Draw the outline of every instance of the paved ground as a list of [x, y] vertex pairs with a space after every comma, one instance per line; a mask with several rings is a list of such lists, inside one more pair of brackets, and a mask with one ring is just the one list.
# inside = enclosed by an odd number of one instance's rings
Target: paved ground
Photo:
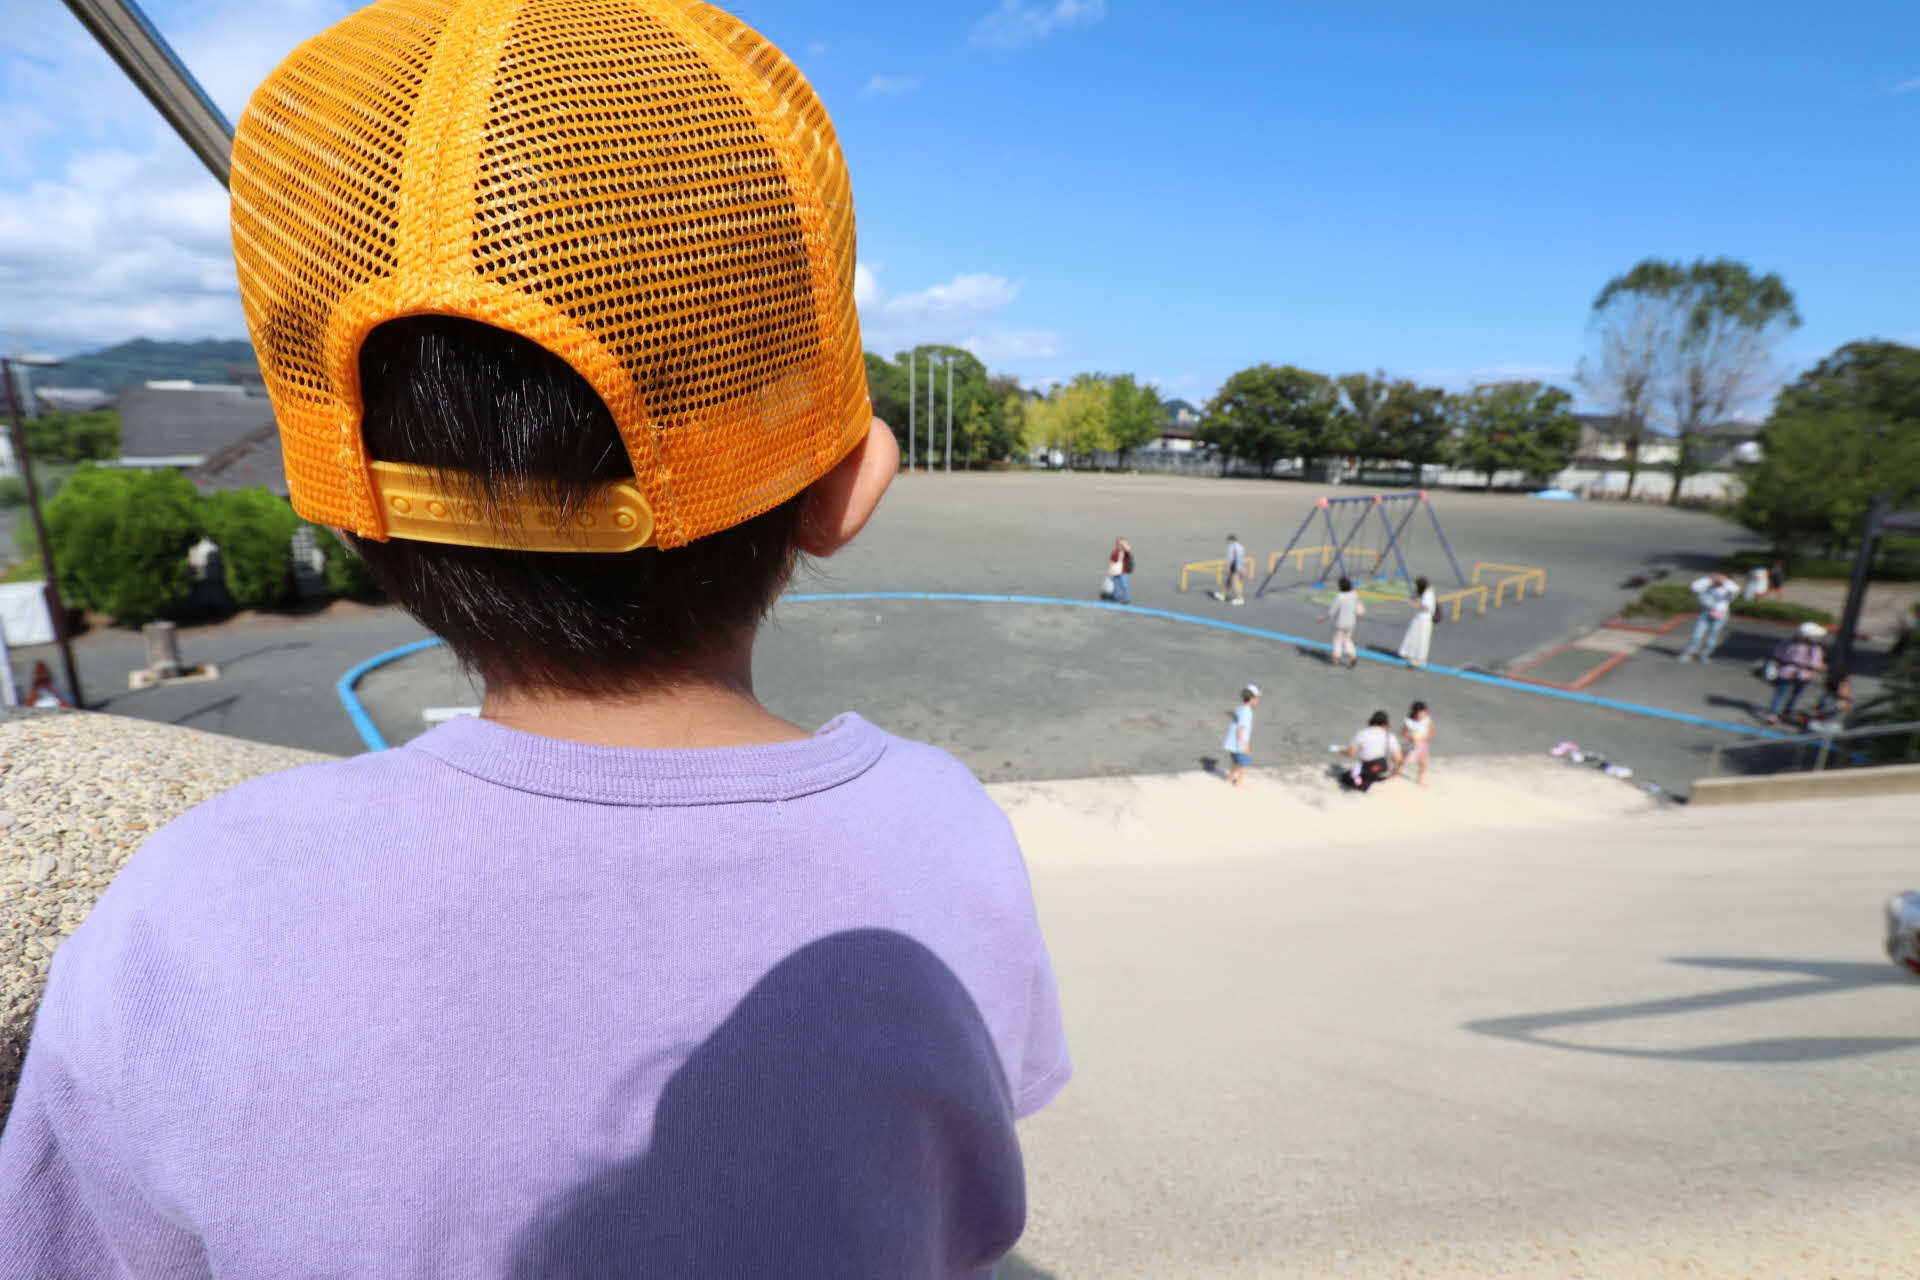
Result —
[[[893, 603], [873, 607], [811, 604], [783, 607], [763, 645], [758, 682], [771, 706], [805, 724], [855, 705], [889, 727], [949, 746], [990, 777], [1051, 777], [1189, 769], [1218, 748], [1220, 718], [1239, 684], [1255, 679], [1274, 694], [1264, 709], [1260, 754], [1270, 760], [1320, 753], [1377, 705], [1399, 714], [1415, 696], [1434, 703], [1452, 752], [1540, 751], [1571, 737], [1670, 785], [1695, 776], [1717, 735], [1371, 667], [1352, 674], [1328, 670], [1314, 654], [1170, 623], [1072, 611]], [[1317, 610], [1296, 591], [1233, 609], [1176, 588], [1179, 563], [1217, 555], [1226, 532], [1238, 533], [1258, 555], [1282, 547], [1322, 494], [1351, 493], [1289, 483], [1012, 473], [1005, 476], [903, 477], [868, 534], [840, 558], [802, 573], [795, 592], [945, 591], [1093, 598], [1112, 535], [1126, 532], [1139, 552], [1138, 604], [1318, 637]], [[1659, 508], [1537, 502], [1509, 495], [1440, 494], [1440, 513], [1459, 557], [1540, 564], [1553, 574], [1546, 598], [1440, 629], [1434, 656], [1443, 663], [1494, 670], [1595, 625], [1635, 593], [1623, 581], [1654, 563], [1699, 569], [1748, 541], [1739, 529], [1708, 516]], [[360, 745], [331, 691], [339, 674], [361, 660], [425, 636], [397, 612], [346, 607], [309, 619], [255, 619], [182, 633], [186, 659], [222, 665], [219, 683], [126, 693], [126, 673], [143, 662], [138, 637], [107, 631], [79, 644], [88, 693], [112, 711], [291, 746], [348, 753]], [[421, 707], [473, 701], [443, 660], [428, 658], [368, 681], [367, 700], [396, 742], [417, 731]], [[1650, 675], [1600, 692], [1734, 721], [1760, 687], [1735, 665], [1676, 684], [1643, 658]], [[1363, 625], [1362, 644], [1391, 652], [1399, 640], [1400, 618], [1375, 616]], [[1437, 559], [1433, 538], [1417, 526], [1413, 547]]]
[[1026, 1129], [1034, 1209], [1017, 1276], [1771, 1277], [1911, 1280], [1920, 1223], [1911, 1184], [1920, 1144], [1911, 1116], [1920, 1084], [1920, 986], [1884, 961], [1877, 912], [1892, 892], [1916, 886], [1911, 801], [1664, 813], [1499, 835], [1429, 820], [1418, 838], [1332, 837], [1288, 809], [1264, 815], [1256, 792], [1208, 803], [1249, 805], [1237, 839], [1131, 809], [1118, 783], [1048, 786], [1059, 809], [1101, 817], [1100, 854], [1056, 846], [1015, 804], [1064, 997], [1079, 1072], [1066, 1094]]

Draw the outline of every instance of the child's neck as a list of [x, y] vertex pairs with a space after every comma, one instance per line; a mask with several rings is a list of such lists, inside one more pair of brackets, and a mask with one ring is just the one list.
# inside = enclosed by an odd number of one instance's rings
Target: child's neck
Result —
[[803, 740], [813, 735], [765, 710], [754, 695], [751, 674], [752, 637], [750, 633], [737, 642], [648, 683], [618, 694], [587, 694], [543, 688], [489, 688], [482, 709], [482, 717], [515, 730], [549, 738], [613, 747], [645, 749], [698, 749], [764, 745]]

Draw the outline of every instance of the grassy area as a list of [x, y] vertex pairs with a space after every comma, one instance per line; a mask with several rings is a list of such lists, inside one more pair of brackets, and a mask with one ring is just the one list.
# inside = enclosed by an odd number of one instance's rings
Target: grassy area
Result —
[[[1697, 611], [1701, 606], [1690, 587], [1680, 583], [1660, 583], [1649, 587], [1623, 611], [1623, 616], [1667, 618]], [[1740, 617], [1788, 623], [1815, 622], [1828, 627], [1838, 622], [1831, 613], [1814, 607], [1773, 599], [1736, 603], [1734, 613]]]
[[[1889, 537], [1884, 540], [1873, 573], [1874, 581], [1920, 582], [1920, 537]], [[1788, 577], [1815, 580], [1850, 580], [1854, 561], [1850, 558], [1830, 559], [1796, 554], [1787, 560]], [[1739, 552], [1725, 561], [1725, 571], [1741, 577], [1754, 567], [1770, 567], [1779, 557], [1770, 551]]]

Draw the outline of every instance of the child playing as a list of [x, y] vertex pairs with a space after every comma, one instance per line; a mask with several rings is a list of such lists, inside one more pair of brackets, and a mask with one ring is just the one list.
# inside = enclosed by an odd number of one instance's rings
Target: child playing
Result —
[[1257, 685], [1249, 685], [1241, 693], [1241, 705], [1230, 714], [1232, 721], [1222, 745], [1232, 763], [1227, 778], [1236, 788], [1244, 787], [1246, 775], [1251, 763], [1250, 746], [1253, 723], [1253, 708], [1260, 703], [1261, 692]]
[[1348, 667], [1357, 667], [1358, 658], [1354, 638], [1358, 618], [1365, 615], [1366, 610], [1351, 580], [1344, 577], [1338, 581], [1338, 593], [1328, 612], [1319, 619], [1323, 624], [1331, 620], [1333, 628], [1332, 661], [1335, 665], [1342, 665], [1343, 659]]
[[1402, 772], [1408, 763], [1417, 765], [1415, 782], [1423, 786], [1431, 757], [1434, 729], [1433, 721], [1427, 705], [1422, 701], [1414, 701], [1400, 733], [1407, 746], [1401, 765], [1396, 766], [1395, 773]]
[[1054, 984], [1020, 853], [1005, 818], [959, 762], [847, 715], [810, 734], [765, 710], [750, 681], [756, 629], [801, 555], [830, 556], [861, 532], [898, 468], [892, 431], [871, 417], [854, 305], [854, 232], [846, 172], [827, 115], [790, 62], [731, 16], [679, 0], [582, 7], [543, 0], [380, 1], [301, 47], [253, 98], [234, 146], [233, 214], [242, 296], [278, 419], [296, 509], [340, 530], [382, 587], [486, 681], [483, 718], [452, 721], [405, 747], [256, 781], [195, 810], [150, 839], [56, 958], [0, 1153], [0, 1252], [9, 1277], [967, 1276], [986, 1275], [1022, 1234], [1026, 1195], [1014, 1120], [1046, 1105], [1070, 1075]]

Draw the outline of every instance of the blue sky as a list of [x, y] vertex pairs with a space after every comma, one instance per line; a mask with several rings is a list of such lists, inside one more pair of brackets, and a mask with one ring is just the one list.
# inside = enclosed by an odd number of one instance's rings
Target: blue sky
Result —
[[[1910, 0], [1678, 0], [1570, 6], [1529, 3], [1148, 3], [1144, 0], [975, 0], [924, 6], [849, 0], [754, 0], [732, 6], [802, 64], [838, 122], [853, 173], [861, 232], [862, 310], [870, 348], [889, 352], [916, 341], [962, 342], [1033, 383], [1086, 370], [1141, 373], [1172, 394], [1201, 401], [1233, 370], [1265, 359], [1338, 372], [1376, 368], [1455, 386], [1513, 375], [1568, 381], [1585, 347], [1587, 306], [1608, 277], [1644, 257], [1734, 256], [1787, 279], [1808, 321], [1781, 354], [1800, 368], [1844, 341], [1877, 336], [1920, 342], [1920, 5]], [[239, 336], [222, 195], [78, 30], [58, 0], [0, 0], [0, 333], [9, 343], [70, 348], [134, 337]], [[153, 0], [149, 13], [231, 114], [285, 49], [353, 7], [333, 0]]]

